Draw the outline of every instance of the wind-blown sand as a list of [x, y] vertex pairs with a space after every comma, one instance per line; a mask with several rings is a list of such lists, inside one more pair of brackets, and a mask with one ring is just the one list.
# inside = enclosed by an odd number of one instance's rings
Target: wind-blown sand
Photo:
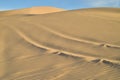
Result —
[[[101, 8], [87, 9], [75, 10], [65, 11], [57, 8], [45, 7], [40, 8], [36, 7], [32, 8], [20, 10], [1, 12], [0, 15], [1, 16], [0, 23], [0, 50], [0, 80], [119, 80], [120, 78], [120, 22], [120, 8]], [[47, 12], [49, 14], [42, 14]], [[55, 13], [53, 13], [54, 9], [55, 9]], [[42, 10], [45, 9], [45, 11]]]

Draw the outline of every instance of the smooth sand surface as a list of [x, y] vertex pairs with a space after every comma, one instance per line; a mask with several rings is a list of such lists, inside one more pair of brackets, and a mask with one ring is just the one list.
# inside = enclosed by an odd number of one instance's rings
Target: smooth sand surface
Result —
[[[0, 21], [0, 58], [0, 80], [120, 80], [120, 24], [120, 8], [100, 8], [88, 9], [74, 10], [66, 11], [62, 10], [58, 12], [52, 13], [48, 7], [45, 9], [50, 13], [46, 14], [42, 14], [45, 12], [41, 10], [39, 13], [40, 7], [35, 7], [30, 9], [33, 11], [27, 11], [23, 9], [26, 13], [20, 13], [19, 15], [13, 14], [11, 16], [11, 11], [6, 12], [7, 16], [3, 15], [3, 12], [0, 13], [1, 18]], [[17, 14], [22, 11], [21, 10], [17, 10]], [[37, 13], [30, 15], [32, 13]]]

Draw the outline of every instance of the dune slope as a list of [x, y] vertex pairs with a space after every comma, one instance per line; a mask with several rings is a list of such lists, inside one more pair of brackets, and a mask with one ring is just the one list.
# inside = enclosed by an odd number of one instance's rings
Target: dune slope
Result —
[[[54, 13], [44, 14], [25, 15], [28, 13], [25, 14], [8, 16], [8, 17], [5, 16], [0, 19], [0, 49], [1, 47], [0, 54], [0, 76], [1, 74], [0, 80], [119, 80], [120, 78], [119, 69], [120, 71], [120, 36], [119, 38], [120, 30], [120, 16], [119, 11], [120, 9], [96, 8], [98, 9], [93, 9], [75, 10], [58, 12]], [[38, 8], [32, 9], [38, 12], [34, 12], [37, 13], [42, 13], [35, 10]], [[9, 12], [6, 13], [9, 14]]]

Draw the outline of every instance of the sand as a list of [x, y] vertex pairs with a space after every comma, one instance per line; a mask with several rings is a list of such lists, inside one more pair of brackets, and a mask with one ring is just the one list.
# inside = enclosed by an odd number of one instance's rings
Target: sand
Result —
[[[35, 8], [30, 8], [26, 10], [24, 9], [12, 11], [0, 12], [1, 19], [0, 24], [0, 61], [0, 80], [119, 80], [120, 78], [120, 35], [120, 8], [97, 8], [89, 9], [71, 10], [67, 11], [63, 10], [50, 7], [33, 7]], [[12, 13], [16, 11], [18, 13]], [[46, 12], [47, 9], [47, 14]], [[20, 11], [25, 11], [23, 12]]]
[[0, 14], [2, 16], [7, 16], [16, 15], [29, 14], [29, 15], [36, 14], [44, 14], [56, 12], [65, 11], [64, 9], [57, 8], [51, 7], [47, 6], [49, 7], [46, 6], [44, 7], [34, 7], [21, 9], [12, 10], [6, 11], [1, 11]]

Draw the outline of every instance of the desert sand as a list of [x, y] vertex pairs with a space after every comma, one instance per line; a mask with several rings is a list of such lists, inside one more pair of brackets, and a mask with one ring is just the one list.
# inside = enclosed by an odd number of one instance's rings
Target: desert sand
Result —
[[5, 11], [0, 11], [0, 46], [0, 80], [120, 80], [120, 24], [120, 8], [96, 8], [86, 9], [70, 10], [66, 11], [66, 10], [49, 7], [34, 7], [32, 8], [28, 8], [19, 10]]
[[28, 14], [30, 15], [35, 14], [41, 14], [52, 13], [56, 12], [65, 11], [64, 9], [57, 8], [46, 6], [44, 7], [34, 7], [21, 9], [12, 10], [6, 11], [1, 11], [0, 15], [3, 16], [8, 16], [15, 15]]

